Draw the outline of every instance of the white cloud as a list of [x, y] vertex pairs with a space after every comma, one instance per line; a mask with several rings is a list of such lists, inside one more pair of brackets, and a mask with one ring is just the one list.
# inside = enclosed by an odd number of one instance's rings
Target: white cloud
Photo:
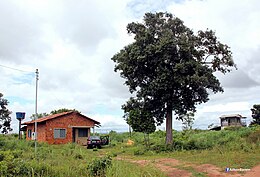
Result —
[[221, 113], [226, 112], [232, 112], [245, 111], [250, 110], [250, 106], [248, 102], [229, 102], [231, 103], [223, 104], [217, 104], [210, 106], [205, 106], [199, 111], [207, 113], [208, 112], [217, 112]]
[[105, 115], [103, 114], [92, 114], [94, 115], [90, 115], [90, 117], [100, 122], [101, 122], [101, 127], [97, 128], [96, 127], [97, 132], [105, 133], [109, 133], [109, 131], [113, 130], [119, 132], [124, 132], [128, 131], [128, 126], [122, 117], [122, 116]]

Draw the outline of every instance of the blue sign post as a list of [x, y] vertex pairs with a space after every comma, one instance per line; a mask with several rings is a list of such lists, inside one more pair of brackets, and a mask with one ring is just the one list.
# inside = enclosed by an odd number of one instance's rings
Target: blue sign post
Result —
[[16, 112], [16, 117], [19, 121], [19, 139], [21, 139], [21, 122], [25, 117], [25, 112]]

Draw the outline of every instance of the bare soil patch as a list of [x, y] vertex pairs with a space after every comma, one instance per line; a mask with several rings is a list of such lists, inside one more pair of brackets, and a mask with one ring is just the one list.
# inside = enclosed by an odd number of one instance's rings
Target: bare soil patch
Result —
[[137, 160], [127, 159], [118, 157], [115, 159], [120, 160], [125, 160], [130, 162], [133, 163], [139, 164], [140, 166], [144, 166], [150, 164], [154, 166], [159, 170], [165, 173], [167, 176], [172, 177], [188, 177], [200, 174], [205, 176], [214, 177], [260, 177], [260, 165], [256, 166], [248, 171], [242, 174], [235, 171], [227, 172], [225, 170], [211, 164], [204, 164], [200, 165], [184, 162], [171, 158], [164, 158], [153, 160]]
[[242, 177], [260, 177], [260, 165], [253, 167], [250, 171], [246, 172], [244, 176]]

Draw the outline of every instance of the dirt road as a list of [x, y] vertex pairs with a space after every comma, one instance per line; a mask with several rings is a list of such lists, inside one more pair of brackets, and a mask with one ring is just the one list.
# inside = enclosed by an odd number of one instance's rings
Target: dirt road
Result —
[[[260, 177], [260, 165], [248, 170], [244, 169], [230, 169], [230, 171], [226, 171], [226, 169], [222, 169], [211, 164], [204, 164], [200, 165], [184, 162], [171, 158], [165, 158], [153, 160], [135, 160], [124, 158], [122, 158], [118, 157], [117, 160], [125, 160], [130, 162], [139, 164], [140, 166], [144, 166], [150, 164], [154, 166], [166, 174], [167, 176], [172, 177], [183, 177], [198, 176], [221, 177]], [[247, 171], [243, 172], [239, 172], [236, 170], [245, 170]]]

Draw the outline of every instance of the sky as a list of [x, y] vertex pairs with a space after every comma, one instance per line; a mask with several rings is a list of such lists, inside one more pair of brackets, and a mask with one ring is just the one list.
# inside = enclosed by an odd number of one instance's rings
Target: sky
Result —
[[[121, 105], [125, 103], [131, 95], [119, 74], [114, 72], [115, 63], [110, 59], [125, 46], [133, 42], [133, 36], [127, 35], [126, 24], [133, 22], [141, 22], [145, 12], [169, 12], [184, 21], [185, 25], [194, 31], [212, 29], [220, 41], [231, 47], [233, 57], [238, 69], [226, 74], [215, 73], [224, 89], [224, 93], [210, 95], [210, 100], [206, 103], [199, 105], [195, 116], [194, 128], [206, 129], [210, 123], [219, 124], [219, 116], [226, 114], [240, 114], [247, 117], [247, 123], [251, 121], [251, 109], [253, 105], [260, 103], [260, 64], [259, 60], [260, 48], [260, 10], [260, 1], [256, 0], [245, 1], [241, 0], [151, 0], [144, 1], [140, 0], [114, 0], [106, 1], [98, 0], [92, 1], [86, 0], [0, 0], [0, 91], [9, 102], [8, 109], [12, 111], [12, 124], [13, 132], [18, 132], [18, 122], [15, 116], [15, 112], [26, 112], [26, 122], [35, 111], [35, 93], [36, 89], [35, 70], [39, 68], [38, 99], [38, 113], [49, 112], [56, 109], [62, 108], [77, 109], [83, 114], [100, 122], [102, 126], [97, 131], [106, 133], [112, 130], [121, 132], [128, 131], [128, 127], [124, 120]], [[173, 129], [182, 130], [182, 123], [177, 120], [173, 120]], [[164, 123], [159, 129], [165, 130]]]

